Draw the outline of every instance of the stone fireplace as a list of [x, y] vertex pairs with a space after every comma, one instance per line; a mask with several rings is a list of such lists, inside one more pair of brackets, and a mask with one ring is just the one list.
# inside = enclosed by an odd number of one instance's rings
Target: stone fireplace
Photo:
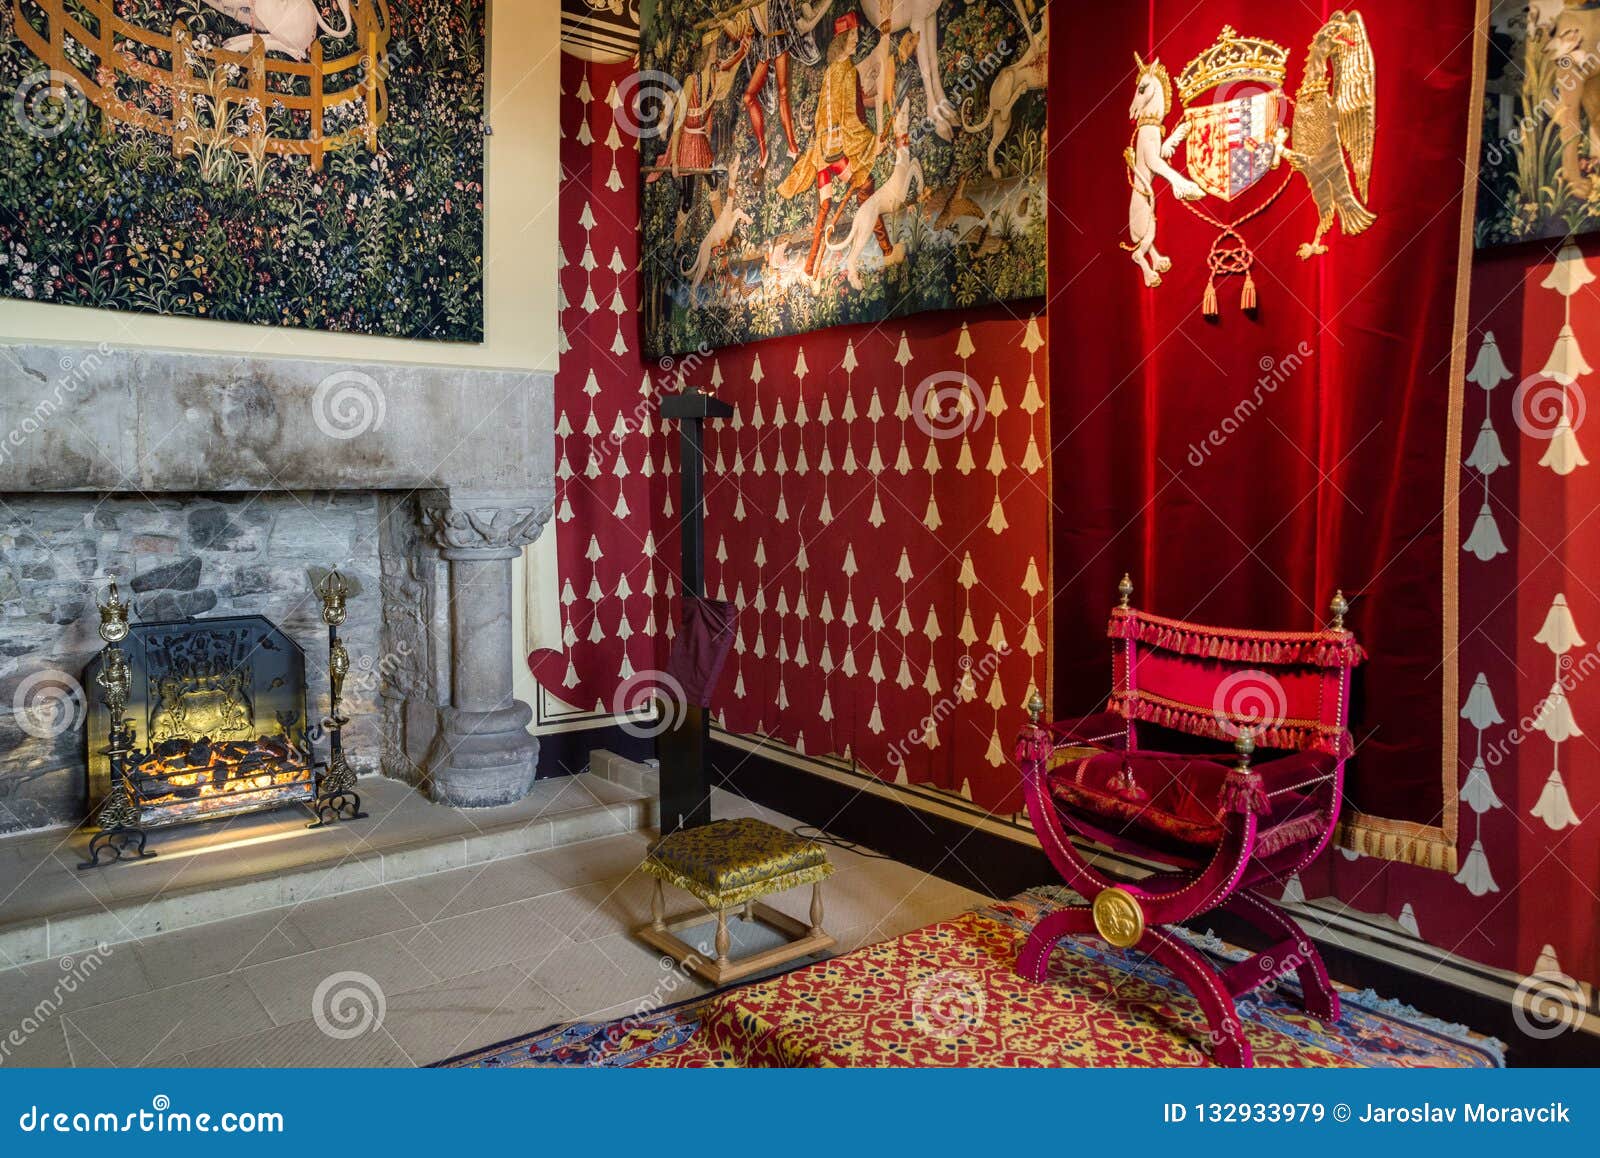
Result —
[[[92, 804], [82, 723], [98, 693], [83, 673], [99, 650], [95, 604], [113, 578], [130, 600], [134, 623], [261, 616], [303, 653], [309, 715], [319, 719], [328, 704], [327, 645], [314, 586], [326, 569], [337, 567], [350, 582], [349, 616], [341, 631], [352, 661], [344, 690], [344, 749], [355, 770], [408, 780], [441, 801], [465, 807], [509, 803], [528, 792], [539, 747], [525, 729], [532, 712], [512, 696], [512, 566], [549, 520], [553, 492], [552, 385], [550, 375], [407, 365], [345, 364], [55, 346], [10, 346], [0, 355], [0, 749], [0, 831], [80, 823]], [[215, 707], [225, 688], [195, 691]]]

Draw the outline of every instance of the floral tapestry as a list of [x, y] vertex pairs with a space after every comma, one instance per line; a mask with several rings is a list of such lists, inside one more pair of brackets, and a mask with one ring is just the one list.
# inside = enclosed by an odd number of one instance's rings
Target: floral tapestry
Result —
[[10, 95], [0, 134], [0, 295], [41, 302], [440, 341], [483, 340], [483, 138], [485, 0], [0, 0], [0, 90]]
[[1044, 292], [1046, 208], [1043, 176], [1048, 29], [1044, 7], [1033, 0], [978, 0], [958, 5], [932, 0], [660, 0], [641, 9], [641, 68], [612, 94], [640, 141], [643, 170], [641, 320], [647, 353], [656, 357], [922, 312], [1038, 296]]
[[1600, 229], [1600, 43], [1600, 5], [1559, 0], [1494, 0], [1491, 12], [1491, 41], [1488, 60], [1476, 236], [1478, 247], [1540, 239], [1556, 239]]

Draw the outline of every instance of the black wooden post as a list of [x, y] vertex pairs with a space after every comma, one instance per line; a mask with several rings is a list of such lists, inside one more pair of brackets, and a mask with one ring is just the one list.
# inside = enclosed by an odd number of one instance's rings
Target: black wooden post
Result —
[[[685, 597], [705, 595], [703, 450], [702, 445], [704, 420], [732, 418], [732, 405], [693, 388], [662, 398], [660, 410], [662, 418], [680, 421], [681, 469], [680, 507], [682, 554], [681, 584]], [[674, 726], [657, 739], [660, 764], [660, 831], [663, 836], [678, 830], [707, 824], [711, 821], [710, 788], [705, 759], [707, 732], [705, 711], [699, 704], [686, 704]]]

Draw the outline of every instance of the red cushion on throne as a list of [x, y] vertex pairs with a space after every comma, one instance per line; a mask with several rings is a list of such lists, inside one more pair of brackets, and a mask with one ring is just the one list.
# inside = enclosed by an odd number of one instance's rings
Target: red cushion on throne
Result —
[[[1230, 765], [1198, 755], [1139, 751], [1134, 753], [1108, 752], [1060, 760], [1050, 771], [1050, 791], [1070, 821], [1074, 814], [1086, 817], [1110, 837], [1125, 834], [1135, 842], [1184, 856], [1208, 856], [1222, 838], [1225, 821], [1221, 800]], [[1321, 836], [1329, 820], [1321, 808], [1313, 804], [1309, 790], [1334, 772], [1335, 759], [1324, 753], [1306, 751], [1258, 766], [1271, 810], [1259, 820], [1256, 850], [1262, 857]]]

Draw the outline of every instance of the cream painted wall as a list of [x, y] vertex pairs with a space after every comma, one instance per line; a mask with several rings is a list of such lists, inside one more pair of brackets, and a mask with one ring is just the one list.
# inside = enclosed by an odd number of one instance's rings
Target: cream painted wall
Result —
[[283, 355], [351, 361], [382, 361], [555, 371], [559, 338], [556, 265], [558, 196], [560, 182], [558, 109], [560, 0], [489, 0], [489, 120], [492, 131], [486, 147], [486, 341], [479, 345], [415, 341], [134, 314], [0, 299], [0, 340], [28, 342], [82, 342], [262, 356]]

